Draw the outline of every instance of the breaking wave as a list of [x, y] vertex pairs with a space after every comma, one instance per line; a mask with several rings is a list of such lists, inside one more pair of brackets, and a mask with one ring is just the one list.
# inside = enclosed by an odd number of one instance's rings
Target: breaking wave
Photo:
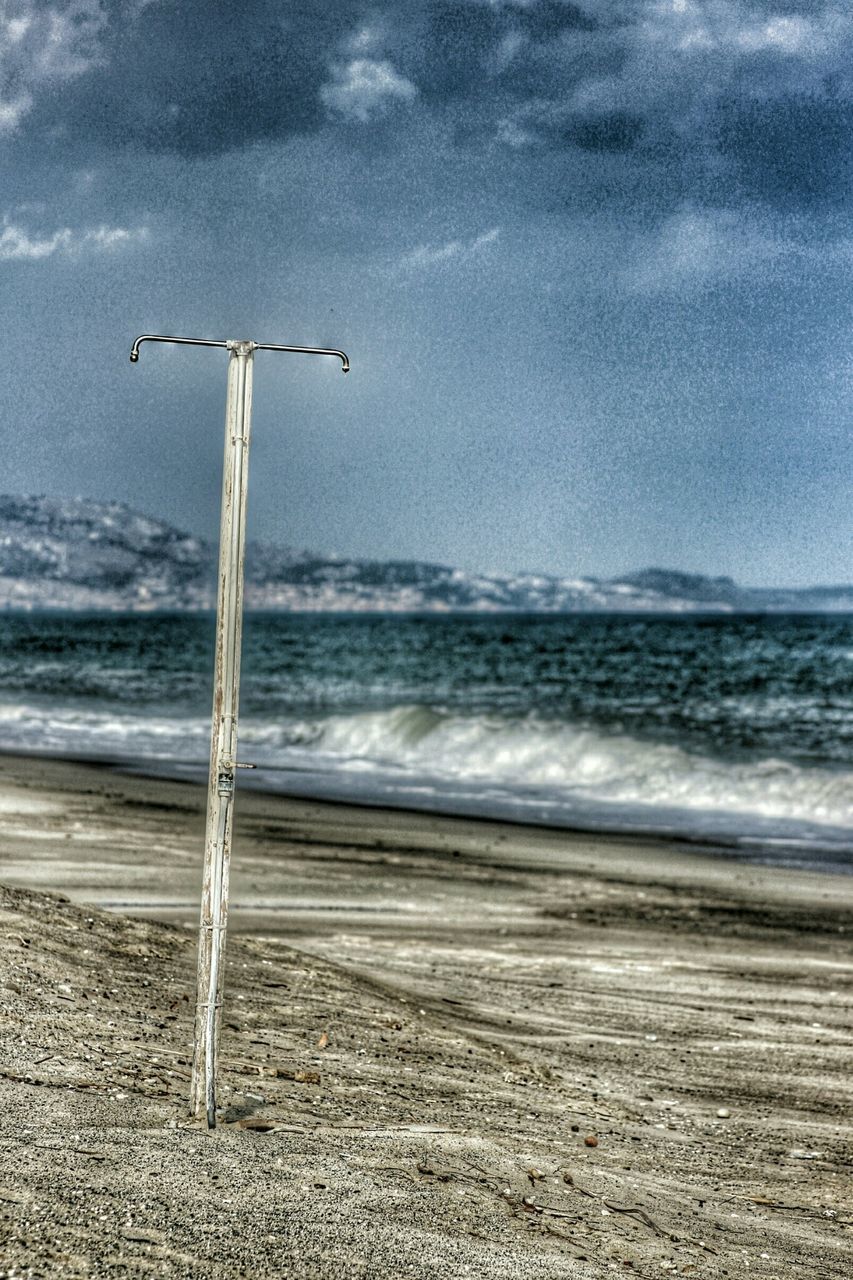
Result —
[[[390, 788], [484, 796], [481, 811], [488, 811], [489, 797], [524, 805], [547, 802], [553, 815], [569, 820], [574, 811], [607, 813], [613, 806], [640, 815], [645, 830], [654, 812], [732, 816], [748, 836], [752, 821], [820, 825], [843, 830], [853, 828], [853, 771], [802, 766], [774, 757], [727, 762], [677, 746], [531, 715], [513, 718], [492, 714], [462, 714], [421, 705], [319, 717], [265, 719], [247, 716], [241, 721], [241, 754], [264, 768], [267, 785], [287, 787], [272, 771], [305, 772], [348, 779], [350, 793], [357, 777], [362, 796], [380, 801]], [[114, 710], [17, 704], [1, 708], [6, 750], [38, 750], [66, 756], [98, 756], [119, 761], [156, 761], [181, 767], [206, 765], [210, 722], [205, 717], [135, 714]], [[713, 823], [692, 821], [695, 831], [713, 832]]]
[[531, 717], [511, 721], [498, 717], [443, 714], [427, 707], [411, 706], [330, 718], [322, 724], [301, 727], [306, 739], [313, 739], [314, 750], [349, 768], [393, 767], [422, 775], [568, 793], [589, 801], [747, 813], [845, 826], [853, 819], [853, 773], [800, 767], [779, 759], [732, 763], [694, 754], [674, 745], [644, 741], [625, 735], [607, 735], [593, 729]]

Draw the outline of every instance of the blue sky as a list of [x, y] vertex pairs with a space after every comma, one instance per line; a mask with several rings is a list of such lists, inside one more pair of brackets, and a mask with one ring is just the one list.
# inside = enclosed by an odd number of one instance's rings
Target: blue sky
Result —
[[729, 575], [756, 585], [851, 580], [851, 177], [853, 17], [847, 4], [701, 0], [414, 0], [406, 5], [155, 0], [0, 1], [0, 367], [7, 490], [121, 499], [203, 534], [216, 531], [226, 359], [222, 352], [148, 347], [135, 367], [126, 354], [139, 331], [344, 346], [354, 371], [343, 379], [334, 363], [258, 353], [249, 522], [256, 537], [358, 555], [425, 558], [480, 569], [610, 574], [651, 564]]

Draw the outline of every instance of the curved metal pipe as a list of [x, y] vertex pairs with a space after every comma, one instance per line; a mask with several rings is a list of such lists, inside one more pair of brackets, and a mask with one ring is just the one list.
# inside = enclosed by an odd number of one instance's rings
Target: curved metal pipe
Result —
[[343, 373], [348, 373], [350, 369], [349, 359], [345, 353], [336, 349], [328, 349], [300, 346], [269, 344], [256, 344], [256, 350], [266, 350], [334, 356], [341, 360]]
[[[141, 335], [133, 342], [130, 354], [130, 361], [135, 364], [139, 358], [139, 347], [143, 342], [150, 341], [225, 348], [230, 345], [228, 341], [197, 339], [163, 335]], [[346, 353], [336, 349], [317, 348], [305, 346], [251, 343], [253, 350], [264, 350], [333, 356], [341, 361], [343, 374], [349, 372], [350, 366]]]
[[130, 354], [130, 361], [135, 364], [139, 358], [139, 348], [142, 343], [147, 341], [218, 347], [224, 348], [228, 345], [226, 341], [187, 338], [174, 336], [158, 335], [141, 335], [134, 340]]

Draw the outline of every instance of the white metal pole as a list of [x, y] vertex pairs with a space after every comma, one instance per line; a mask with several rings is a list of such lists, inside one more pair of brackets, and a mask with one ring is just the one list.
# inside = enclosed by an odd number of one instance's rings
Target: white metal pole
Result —
[[191, 1111], [213, 1128], [216, 1123], [216, 1079], [223, 985], [223, 964], [228, 908], [228, 887], [236, 769], [240, 767], [236, 758], [242, 625], [248, 459], [251, 424], [253, 358], [256, 349], [337, 356], [345, 373], [350, 369], [347, 356], [339, 350], [229, 340], [218, 341], [145, 334], [134, 341], [129, 358], [136, 363], [141, 342], [153, 341], [228, 348], [230, 355], [227, 387], [217, 606], [216, 646], [209, 782], [198, 956], [197, 991], [191, 1085]]
[[215, 1076], [221, 1015], [222, 969], [227, 921], [229, 871], [236, 767], [248, 463], [251, 422], [252, 381], [254, 346], [251, 342], [232, 342], [228, 373], [221, 515], [215, 667], [207, 817], [198, 960], [198, 980], [190, 1108], [197, 1117], [205, 1115], [210, 1129], [216, 1124]]

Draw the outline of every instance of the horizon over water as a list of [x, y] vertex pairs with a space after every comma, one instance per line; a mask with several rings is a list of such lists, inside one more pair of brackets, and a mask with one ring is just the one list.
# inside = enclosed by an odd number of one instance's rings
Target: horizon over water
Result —
[[[260, 766], [239, 782], [289, 794], [423, 809], [599, 831], [656, 835], [702, 843], [722, 854], [765, 863], [853, 873], [853, 616], [397, 615], [248, 615], [245, 620], [240, 731], [241, 757]], [[209, 616], [0, 615], [0, 705], [4, 750], [100, 759], [183, 777], [206, 777], [215, 625]]]

